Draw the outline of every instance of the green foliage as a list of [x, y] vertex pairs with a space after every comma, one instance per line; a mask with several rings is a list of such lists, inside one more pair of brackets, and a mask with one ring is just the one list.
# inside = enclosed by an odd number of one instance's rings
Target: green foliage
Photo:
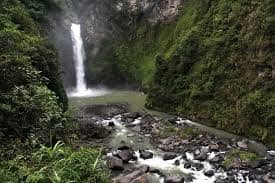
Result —
[[52, 92], [45, 87], [39, 86], [31, 86], [33, 85], [27, 87], [23, 86], [19, 87], [15, 87], [12, 91], [7, 94], [1, 94], [1, 100], [0, 104], [1, 118], [6, 123], [1, 123], [1, 131], [6, 137], [10, 136], [19, 137], [23, 139], [28, 137], [32, 134], [36, 135], [40, 140], [45, 142], [50, 141], [51, 135], [56, 135], [61, 132], [63, 128], [67, 118], [63, 115], [63, 111], [57, 103], [57, 99], [53, 92]]
[[83, 148], [78, 151], [74, 151], [70, 148], [66, 147], [62, 142], [58, 142], [52, 147], [47, 147], [43, 146], [38, 150], [31, 156], [24, 155], [24, 156], [19, 155], [14, 159], [4, 163], [1, 163], [0, 174], [0, 182], [14, 182], [39, 183], [43, 182], [48, 183], [62, 183], [75, 182], [84, 183], [88, 182], [101, 183], [105, 183], [109, 182], [109, 178], [104, 168], [105, 164], [101, 159], [101, 154], [98, 150], [90, 148]]
[[117, 41], [114, 51], [115, 56], [113, 59], [122, 73], [143, 84], [148, 94], [146, 107], [191, 117], [215, 127], [221, 128], [240, 135], [248, 136], [267, 143], [274, 143], [274, 126], [275, 120], [274, 95], [274, 61], [274, 1], [270, 0], [259, 1], [255, 0], [198, 0], [188, 0], [184, 4], [181, 14], [174, 22], [152, 26], [142, 21], [136, 22], [133, 30], [126, 36]]
[[229, 152], [226, 156], [224, 162], [223, 160], [223, 164], [225, 167], [229, 167], [237, 160], [238, 162], [238, 160], [242, 162], [247, 162], [258, 159], [260, 157], [257, 154], [245, 151], [237, 150], [233, 150]]
[[47, 21], [46, 16], [47, 18], [47, 13], [50, 11], [60, 11], [63, 9], [65, 1], [63, 0], [20, 0], [25, 6], [28, 12], [32, 17], [34, 19], [37, 21]]
[[62, 112], [67, 109], [67, 98], [59, 76], [57, 54], [54, 48], [49, 44], [47, 40], [40, 36], [39, 31], [39, 27], [30, 15], [25, 6], [19, 0], [4, 0], [0, 2], [0, 65], [0, 75], [1, 79], [0, 84], [0, 131], [6, 141], [9, 137], [25, 139], [32, 135], [36, 135], [38, 139], [44, 142], [50, 141], [50, 136], [57, 138], [57, 132], [61, 132], [67, 117]]
[[162, 124], [164, 124], [164, 128], [161, 129], [160, 134], [159, 134], [161, 138], [165, 138], [173, 136], [178, 136], [182, 138], [183, 139], [193, 138], [197, 136], [202, 133], [200, 130], [191, 126], [186, 126], [182, 128], [179, 128], [175, 126], [168, 122], [166, 122]]

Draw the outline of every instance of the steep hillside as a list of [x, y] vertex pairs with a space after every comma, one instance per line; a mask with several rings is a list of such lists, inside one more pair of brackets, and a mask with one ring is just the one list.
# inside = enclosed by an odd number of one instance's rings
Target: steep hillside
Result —
[[274, 1], [268, 0], [261, 1], [253, 0], [239, 0], [235, 1], [221, 0], [185, 0], [180, 15], [175, 21], [153, 25], [144, 20], [136, 21], [131, 31], [114, 44], [112, 59], [122, 73], [135, 81], [141, 82], [148, 92], [147, 107], [168, 112], [177, 113], [194, 119], [198, 121], [242, 135], [249, 136], [267, 142], [271, 142], [274, 129], [275, 119], [274, 60]]
[[0, 3], [0, 76], [1, 79], [0, 84], [0, 138], [20, 138], [24, 139], [40, 130], [40, 134], [36, 137], [45, 140], [49, 140], [50, 132], [54, 127], [54, 125], [61, 124], [63, 118], [62, 114], [67, 108], [67, 98], [62, 84], [60, 78], [60, 72], [58, 67], [57, 54], [55, 49], [40, 32], [40, 27], [35, 20], [43, 21], [43, 13], [50, 4], [39, 3], [34, 1], [2, 0]]

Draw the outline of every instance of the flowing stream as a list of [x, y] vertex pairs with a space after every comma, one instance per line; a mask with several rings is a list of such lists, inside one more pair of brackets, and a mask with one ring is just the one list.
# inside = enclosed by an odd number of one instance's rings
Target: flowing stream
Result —
[[81, 35], [81, 28], [80, 24], [76, 24], [72, 23], [71, 28], [71, 34], [73, 45], [73, 53], [75, 65], [76, 77], [76, 87], [72, 90], [74, 91], [69, 92], [69, 96], [74, 97], [80, 97], [99, 96], [105, 95], [109, 92], [108, 91], [104, 89], [89, 89], [85, 80], [85, 75], [84, 62], [86, 58], [84, 49], [83, 42]]
[[[142, 116], [138, 117], [129, 122], [123, 113], [119, 114], [112, 117], [106, 116], [96, 122], [106, 127], [113, 123], [111, 136], [108, 137], [103, 141], [94, 142], [98, 145], [105, 145], [109, 148], [107, 157], [116, 156], [118, 148], [124, 145], [131, 146], [137, 159], [123, 165], [127, 171], [128, 167], [146, 165], [153, 169], [159, 170], [161, 174], [151, 172], [148, 176], [151, 183], [164, 183], [167, 176], [175, 176], [184, 177], [186, 183], [212, 183], [221, 182], [225, 183], [233, 181], [239, 183], [256, 183], [263, 179], [261, 172], [268, 173], [267, 168], [271, 166], [272, 162], [269, 162], [261, 168], [255, 169], [247, 167], [246, 168], [224, 169], [220, 160], [225, 158], [232, 149], [239, 148], [237, 142], [243, 138], [228, 133], [199, 124], [183, 118], [177, 118], [174, 124], [181, 126], [191, 126], [213, 135], [208, 137], [204, 134], [201, 138], [199, 133], [195, 138], [188, 139], [188, 143], [183, 145], [185, 150], [176, 153], [175, 159], [166, 160], [162, 159], [167, 152], [162, 149], [161, 145], [163, 138], [155, 143], [151, 141], [154, 130], [150, 132], [142, 131], [141, 124], [145, 124]], [[144, 108], [145, 96], [141, 93], [135, 92], [113, 91], [110, 95], [96, 97], [80, 98], [70, 98], [70, 105], [77, 108], [81, 108], [81, 106], [105, 106], [105, 110], [109, 111], [107, 104], [128, 103], [128, 109], [133, 112], [140, 111], [146, 111]], [[247, 139], [248, 151], [260, 153], [262, 158], [266, 158], [266, 152], [275, 157], [275, 151], [267, 151], [266, 147], [261, 144], [253, 142]], [[154, 114], [156, 118], [171, 119], [171, 115], [166, 114], [153, 111], [147, 111], [150, 114]], [[147, 159], [142, 159], [140, 150], [146, 150], [152, 153], [154, 157]], [[206, 158], [203, 160], [197, 160], [198, 155], [196, 154], [199, 149], [199, 154], [206, 151]], [[210, 144], [221, 144], [218, 150], [211, 150]], [[154, 122], [155, 130], [162, 129], [157, 127], [158, 125], [162, 126], [162, 122]], [[213, 172], [212, 176], [206, 175], [206, 172]], [[175, 139], [167, 144], [173, 143], [178, 140]], [[117, 171], [113, 176], [117, 176]], [[163, 137], [165, 141], [167, 137]], [[204, 143], [201, 143], [202, 138]], [[240, 165], [245, 165], [245, 163]]]

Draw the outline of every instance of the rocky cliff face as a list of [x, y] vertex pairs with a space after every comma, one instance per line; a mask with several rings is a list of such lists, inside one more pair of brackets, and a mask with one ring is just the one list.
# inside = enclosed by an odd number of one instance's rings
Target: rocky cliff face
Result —
[[183, 1], [181, 0], [162, 0], [164, 1], [158, 0], [121, 0], [117, 1], [116, 6], [117, 11], [123, 12], [127, 12], [130, 15], [135, 15], [140, 14], [144, 16], [147, 21], [153, 24], [160, 23], [158, 22], [168, 21], [172, 19], [178, 15], [180, 11], [179, 11], [182, 5]]
[[49, 38], [53, 44], [54, 44], [58, 51], [61, 68], [62, 74], [63, 83], [64, 85], [67, 89], [73, 87], [75, 84], [75, 72], [74, 68], [73, 55], [72, 42], [70, 32], [71, 23], [73, 22], [77, 22], [78, 20], [76, 13], [75, 13], [73, 4], [71, 0], [64, 0], [64, 3], [62, 5], [61, 10], [55, 11], [57, 10], [49, 10], [47, 18], [48, 20], [48, 24], [44, 25], [44, 30], [48, 30], [46, 32], [49, 36]]

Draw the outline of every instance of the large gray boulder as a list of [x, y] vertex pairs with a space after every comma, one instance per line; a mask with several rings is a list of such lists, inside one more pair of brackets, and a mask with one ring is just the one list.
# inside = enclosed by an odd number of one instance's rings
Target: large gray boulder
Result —
[[123, 163], [124, 162], [120, 159], [116, 157], [110, 156], [108, 157], [107, 158], [108, 167], [113, 170], [124, 170]]

